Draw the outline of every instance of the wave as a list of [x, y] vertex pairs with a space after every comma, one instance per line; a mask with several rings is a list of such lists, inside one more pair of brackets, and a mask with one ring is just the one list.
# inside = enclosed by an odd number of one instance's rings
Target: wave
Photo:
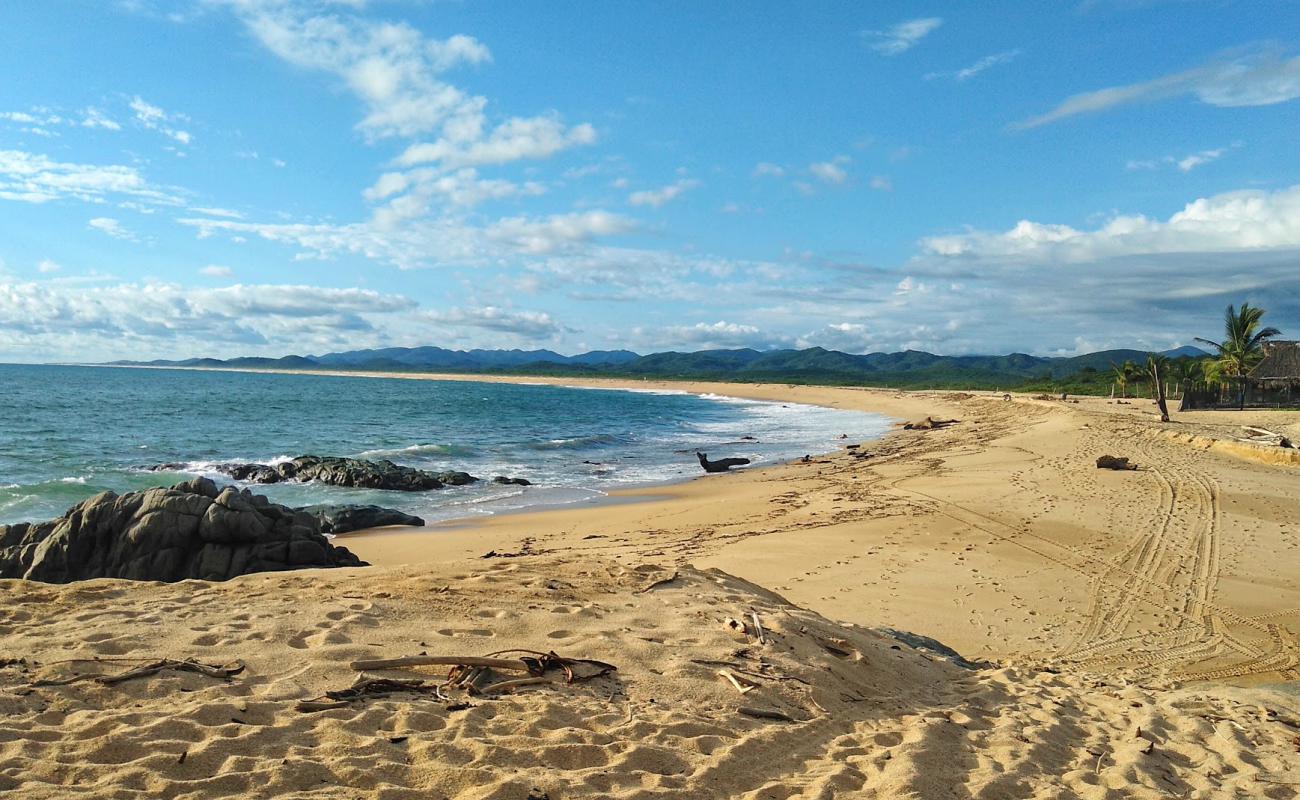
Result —
[[397, 458], [417, 456], [445, 456], [466, 457], [474, 454], [474, 449], [464, 445], [433, 443], [427, 444], [416, 444], [405, 447], [395, 448], [383, 448], [364, 451], [358, 454], [357, 458]]
[[529, 442], [524, 445], [530, 449], [543, 451], [556, 450], [576, 450], [591, 447], [597, 447], [605, 445], [617, 444], [621, 441], [620, 437], [612, 434], [596, 434], [592, 435]]

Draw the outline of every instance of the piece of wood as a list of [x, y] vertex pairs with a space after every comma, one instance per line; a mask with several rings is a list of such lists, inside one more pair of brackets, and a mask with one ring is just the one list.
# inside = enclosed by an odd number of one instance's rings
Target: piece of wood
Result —
[[660, 586], [673, 582], [679, 577], [679, 572], [674, 571], [671, 576], [664, 578], [658, 579], [633, 592], [633, 594], [639, 594], [648, 592]]
[[513, 692], [516, 688], [552, 683], [549, 679], [542, 677], [532, 677], [502, 681], [488, 685], [474, 692], [480, 694], [494, 694], [508, 692]]
[[349, 668], [360, 671], [382, 670], [418, 666], [473, 666], [515, 671], [528, 672], [530, 667], [521, 660], [515, 659], [491, 658], [468, 656], [411, 656], [389, 659], [352, 661]]
[[750, 615], [753, 622], [756, 633], [756, 636], [760, 644], [766, 644], [767, 640], [766, 635], [757, 612], [751, 610]]
[[727, 669], [720, 669], [716, 673], [727, 680], [742, 694], [746, 694], [754, 688], [755, 684], [749, 683], [749, 685], [742, 685], [735, 675], [734, 675]]

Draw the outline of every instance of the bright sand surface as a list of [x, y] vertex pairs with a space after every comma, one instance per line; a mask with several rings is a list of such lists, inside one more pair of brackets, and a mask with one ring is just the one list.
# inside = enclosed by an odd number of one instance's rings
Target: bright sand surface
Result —
[[[1234, 441], [1244, 421], [1300, 438], [1300, 414], [1197, 412], [1160, 425], [1148, 403], [1066, 402], [976, 394], [753, 385], [636, 383], [877, 412], [901, 419], [959, 419], [942, 429], [905, 431], [810, 461], [623, 493], [622, 501], [487, 518], [425, 530], [370, 532], [345, 541], [377, 568], [247, 576], [227, 583], [136, 584], [102, 580], [67, 586], [0, 581], [0, 658], [27, 659], [0, 669], [0, 791], [24, 797], [452, 797], [526, 800], [533, 797], [1293, 798], [1300, 786], [1300, 696], [1292, 688], [1300, 673], [1300, 468], [1283, 453]], [[482, 655], [514, 647], [608, 661], [619, 671], [587, 682], [530, 686], [455, 711], [435, 698], [413, 694], [359, 700], [329, 711], [299, 712], [294, 703], [354, 683], [351, 660], [410, 655]], [[61, 659], [156, 656], [248, 665], [233, 681], [171, 673], [119, 683], [30, 688], [33, 679], [131, 667]], [[972, 669], [895, 640], [884, 627], [935, 638], [982, 665]], [[1105, 453], [1133, 458], [1137, 471], [1101, 471], [1093, 461]], [[445, 668], [365, 673], [370, 677], [441, 678]], [[789, 720], [753, 719], [740, 706], [781, 712]]]

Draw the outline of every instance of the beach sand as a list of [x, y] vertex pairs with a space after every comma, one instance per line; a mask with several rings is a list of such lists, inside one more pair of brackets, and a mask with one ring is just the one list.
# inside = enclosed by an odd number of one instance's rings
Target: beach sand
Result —
[[[900, 419], [953, 418], [961, 422], [941, 429], [905, 431], [813, 460], [624, 493], [619, 502], [494, 517], [424, 530], [379, 531], [344, 538], [374, 568], [247, 576], [227, 583], [136, 584], [102, 580], [67, 586], [0, 581], [0, 664], [0, 721], [0, 791], [23, 797], [326, 797], [351, 798], [792, 797], [1034, 798], [1295, 797], [1300, 780], [1300, 661], [1300, 467], [1233, 438], [1244, 421], [1300, 438], [1300, 415], [1272, 412], [1178, 414], [1161, 426], [1148, 403], [1066, 402], [965, 393], [646, 382], [646, 388], [675, 388], [878, 412]], [[351, 660], [427, 654], [466, 656], [519, 648], [608, 661], [618, 672], [567, 686], [559, 678], [453, 711], [433, 697], [411, 694], [365, 699], [328, 711], [300, 712], [294, 704], [355, 682]], [[122, 670], [137, 662], [69, 662], [65, 659], [166, 657], [248, 666], [230, 681], [174, 672], [108, 685], [29, 686], [36, 679]], [[933, 637], [978, 665], [959, 662], [887, 629]], [[1133, 458], [1137, 471], [1097, 471], [1093, 461], [1105, 453]], [[441, 677], [445, 667], [368, 673], [368, 677]], [[740, 706], [781, 712], [788, 721], [747, 717]]]

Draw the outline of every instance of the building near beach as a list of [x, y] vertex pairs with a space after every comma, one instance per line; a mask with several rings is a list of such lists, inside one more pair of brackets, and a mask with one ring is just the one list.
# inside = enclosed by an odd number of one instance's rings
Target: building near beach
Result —
[[1277, 389], [1290, 388], [1300, 388], [1300, 341], [1273, 341], [1264, 343], [1264, 359], [1249, 372], [1250, 381], [1260, 387]]

